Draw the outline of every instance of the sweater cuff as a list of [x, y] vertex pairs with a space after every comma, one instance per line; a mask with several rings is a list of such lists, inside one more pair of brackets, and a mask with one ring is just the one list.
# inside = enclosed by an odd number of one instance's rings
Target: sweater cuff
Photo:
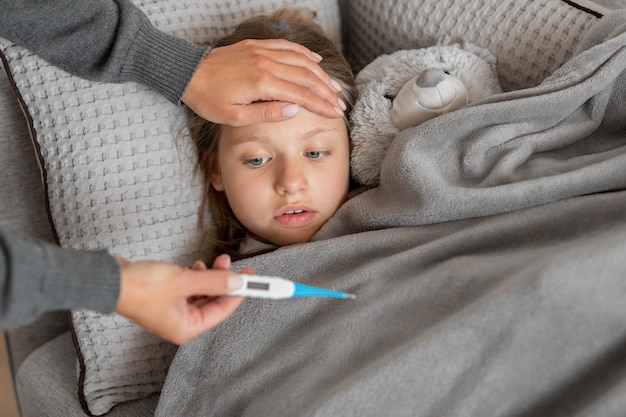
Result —
[[185, 40], [166, 34], [158, 30], [147, 21], [137, 31], [135, 40], [128, 52], [127, 63], [121, 68], [121, 76], [124, 81], [134, 81], [152, 88], [171, 102], [180, 105], [182, 96], [199, 64], [208, 52], [210, 48], [206, 46], [201, 46]]
[[43, 265], [46, 265], [45, 275], [46, 279], [41, 283], [45, 298], [53, 303], [49, 308], [78, 309], [87, 309], [104, 313], [113, 313], [117, 305], [120, 291], [120, 267], [116, 260], [106, 250], [90, 251], [81, 251], [45, 245], [42, 252]]
[[51, 310], [86, 309], [108, 314], [114, 312], [120, 293], [120, 269], [116, 259], [105, 250], [95, 251], [81, 251], [63, 248], [47, 242], [14, 232], [3, 231], [0, 227], [0, 324], [4, 327], [14, 327], [28, 323], [42, 313]]

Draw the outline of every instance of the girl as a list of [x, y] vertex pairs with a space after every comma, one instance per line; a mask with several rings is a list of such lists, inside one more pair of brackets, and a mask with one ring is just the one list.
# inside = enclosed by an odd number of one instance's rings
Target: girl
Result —
[[214, 254], [227, 253], [235, 260], [257, 254], [243, 247], [252, 239], [262, 243], [281, 246], [308, 241], [335, 212], [346, 199], [350, 181], [349, 164], [350, 146], [348, 124], [345, 114], [349, 113], [356, 96], [353, 74], [346, 60], [338, 49], [313, 20], [315, 13], [283, 10], [272, 15], [253, 18], [241, 23], [234, 32], [218, 41], [213, 47], [229, 45], [248, 39], [284, 39], [298, 43], [323, 57], [319, 66], [341, 86], [340, 96], [344, 118], [326, 118], [302, 108], [296, 116], [285, 121], [260, 123], [241, 127], [211, 123], [195, 115], [190, 118], [190, 131], [198, 152], [197, 170], [202, 174], [204, 189], [200, 217], [201, 226], [208, 206], [213, 222], [213, 229], [209, 237]]

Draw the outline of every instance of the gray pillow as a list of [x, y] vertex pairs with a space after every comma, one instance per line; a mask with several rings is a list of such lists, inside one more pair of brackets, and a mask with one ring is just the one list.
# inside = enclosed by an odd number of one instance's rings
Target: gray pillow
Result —
[[[191, 178], [195, 155], [191, 145], [179, 131], [184, 123], [184, 110], [142, 86], [132, 83], [118, 85], [95, 83], [80, 79], [50, 65], [28, 51], [0, 38], [0, 48], [25, 111], [41, 165], [51, 219], [61, 246], [83, 249], [108, 248], [111, 253], [135, 260], [151, 259], [190, 264], [203, 253], [196, 225], [201, 186]], [[176, 347], [149, 333], [121, 316], [74, 310], [70, 315], [78, 358], [78, 394], [85, 413], [101, 416], [119, 402], [141, 398], [160, 390]], [[154, 24], [165, 32], [200, 43], [207, 43], [229, 32], [242, 19], [261, 13], [270, 13], [280, 8], [291, 6], [317, 10], [317, 21], [338, 44], [341, 32], [337, 0], [242, 0], [227, 2], [192, 0], [164, 0], [145, 2], [136, 0]]]

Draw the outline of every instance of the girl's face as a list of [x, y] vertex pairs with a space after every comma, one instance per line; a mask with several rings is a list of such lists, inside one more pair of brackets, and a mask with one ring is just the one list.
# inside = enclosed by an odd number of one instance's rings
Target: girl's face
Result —
[[349, 185], [349, 159], [350, 155], [348, 131], [342, 118], [329, 119], [300, 108], [298, 115], [285, 121], [261, 123], [242, 127], [222, 126], [218, 154], [218, 171], [211, 175], [211, 184], [217, 191], [224, 191], [232, 210], [241, 223], [254, 235], [280, 246], [308, 241], [333, 214], [345, 200]]

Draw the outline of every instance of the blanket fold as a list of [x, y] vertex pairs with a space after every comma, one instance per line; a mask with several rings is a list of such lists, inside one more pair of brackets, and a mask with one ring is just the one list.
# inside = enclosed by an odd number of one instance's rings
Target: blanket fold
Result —
[[601, 18], [585, 39], [578, 53], [538, 87], [498, 95], [402, 132], [391, 145], [382, 166], [380, 185], [349, 200], [318, 234], [313, 242], [281, 248], [273, 252], [238, 262], [233, 266], [357, 294], [357, 300], [308, 299], [275, 301], [248, 299], [227, 322], [178, 349], [160, 398], [156, 416], [553, 416], [622, 416], [626, 407], [626, 215], [626, 10]]

